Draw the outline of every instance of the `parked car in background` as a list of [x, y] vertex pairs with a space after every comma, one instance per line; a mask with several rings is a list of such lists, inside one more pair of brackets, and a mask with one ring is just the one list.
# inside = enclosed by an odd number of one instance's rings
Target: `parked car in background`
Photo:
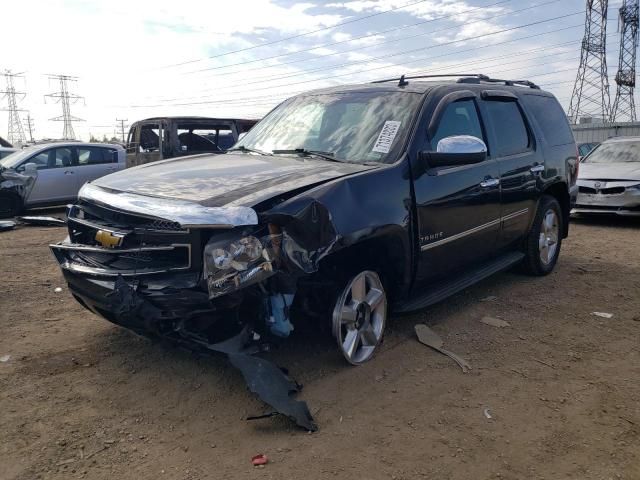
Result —
[[0, 216], [4, 217], [17, 215], [25, 208], [60, 205], [75, 201], [78, 192], [85, 183], [121, 169], [125, 168], [125, 151], [121, 146], [113, 144], [70, 142], [59, 142], [47, 144], [40, 144], [17, 151], [0, 160]]
[[606, 214], [615, 214], [625, 216], [640, 216], [640, 137], [616, 137], [607, 140], [595, 148], [581, 161], [578, 182], [579, 192], [576, 206], [571, 213]]
[[0, 147], [0, 160], [17, 151], [18, 150], [14, 148], [4, 147]]
[[134, 123], [130, 129], [126, 146], [127, 154], [127, 168], [159, 160], [202, 153], [222, 153], [236, 143], [239, 138], [253, 127], [258, 120], [236, 119], [222, 119], [202, 117], [159, 117], [142, 120]]
[[[380, 345], [390, 311], [414, 311], [443, 299], [492, 274], [518, 264], [534, 276], [552, 272], [569, 229], [569, 212], [576, 193], [577, 148], [565, 114], [555, 97], [527, 81], [494, 80], [484, 76], [464, 76], [455, 80], [425, 81], [401, 78], [380, 83], [333, 87], [292, 97], [274, 109], [223, 157], [201, 155], [128, 169], [84, 185], [77, 203], [68, 209], [68, 239], [51, 246], [74, 297], [85, 307], [111, 321], [140, 333], [210, 346], [226, 331], [244, 326], [260, 334], [254, 338], [287, 337], [297, 322], [312, 319], [333, 333], [339, 351], [352, 365], [368, 361]], [[537, 283], [537, 289], [553, 288], [552, 284]]]
[[578, 146], [579, 158], [580, 160], [590, 153], [594, 148], [600, 144], [599, 142], [590, 142], [586, 143], [580, 143], [576, 146]]

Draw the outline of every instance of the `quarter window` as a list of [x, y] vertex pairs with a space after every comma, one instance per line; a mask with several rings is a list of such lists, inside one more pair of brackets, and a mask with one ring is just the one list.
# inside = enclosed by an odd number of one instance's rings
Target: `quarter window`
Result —
[[507, 101], [493, 100], [485, 102], [488, 118], [493, 127], [497, 141], [496, 152], [499, 156], [506, 156], [524, 152], [530, 147], [530, 141], [529, 134], [519, 107], [516, 102], [511, 100]]
[[[552, 146], [562, 145], [572, 143], [574, 139], [565, 114], [562, 108], [556, 99], [552, 97], [537, 95], [523, 95], [524, 104], [530, 112], [532, 112], [548, 144]], [[590, 144], [586, 152], [580, 155], [585, 155], [593, 148], [594, 144]]]
[[434, 151], [439, 141], [444, 138], [459, 135], [468, 135], [476, 137], [484, 141], [482, 130], [474, 100], [468, 99], [454, 102], [447, 106], [441, 118], [437, 129], [432, 139], [431, 144]]

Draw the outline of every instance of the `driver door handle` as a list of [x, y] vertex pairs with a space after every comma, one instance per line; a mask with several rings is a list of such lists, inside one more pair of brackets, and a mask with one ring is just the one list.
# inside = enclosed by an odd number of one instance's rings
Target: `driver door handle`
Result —
[[531, 167], [530, 170], [532, 173], [536, 173], [543, 172], [545, 169], [544, 165], [539, 164]]
[[480, 187], [486, 188], [498, 186], [500, 184], [500, 180], [496, 178], [488, 178], [484, 180], [480, 183]]
[[73, 174], [76, 173], [72, 170], [65, 170], [64, 173], [66, 175]]

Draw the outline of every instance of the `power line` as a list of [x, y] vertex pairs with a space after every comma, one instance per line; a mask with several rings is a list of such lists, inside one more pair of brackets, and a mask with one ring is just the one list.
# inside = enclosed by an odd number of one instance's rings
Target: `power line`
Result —
[[14, 78], [23, 78], [23, 74], [14, 74], [9, 70], [5, 70], [3, 74], [5, 78], [6, 86], [4, 91], [0, 91], [7, 100], [7, 108], [1, 110], [9, 112], [8, 129], [8, 141], [13, 144], [18, 145], [25, 143], [26, 139], [22, 123], [18, 112], [25, 111], [17, 107], [17, 97], [25, 98], [26, 93], [16, 91], [14, 85]]
[[76, 82], [78, 78], [66, 75], [49, 75], [49, 79], [58, 81], [60, 86], [60, 91], [45, 95], [45, 101], [47, 96], [48, 97], [56, 99], [56, 101], [62, 105], [62, 116], [51, 118], [52, 121], [64, 121], [63, 134], [63, 139], [75, 139], [75, 135], [72, 123], [74, 121], [85, 121], [77, 117], [71, 115], [70, 105], [76, 103], [81, 99], [85, 98], [71, 93], [70, 94], [68, 87], [68, 82]]
[[[377, 58], [382, 59], [398, 56], [417, 51], [428, 50], [435, 48], [447, 46], [493, 36], [508, 32], [565, 18], [580, 14], [585, 11], [581, 10], [576, 12], [554, 17], [496, 31], [441, 43], [420, 48], [385, 55]], [[332, 75], [319, 78], [284, 84], [261, 87], [252, 89], [254, 91], [277, 88], [283, 88], [307, 83], [333, 79], [346, 76], [353, 75], [353, 73], [348, 73], [344, 74]], [[131, 108], [140, 108], [171, 105], [176, 106], [180, 106], [228, 102], [233, 99], [225, 100], [207, 101], [152, 105], [135, 105]], [[361, 70], [357, 73], [362, 73], [391, 67], [386, 65], [381, 67], [374, 67], [369, 69]], [[405, 62], [405, 64], [411, 63], [415, 63], [415, 61]], [[357, 64], [362, 62], [352, 62], [352, 65]], [[226, 92], [229, 93], [241, 93], [239, 92]], [[250, 99], [259, 97], [247, 97]], [[376, 60], [374, 58], [367, 61]]]
[[[283, 57], [293, 55], [300, 53], [307, 53], [316, 50], [345, 43], [349, 43], [364, 39], [378, 36], [387, 33], [414, 27], [453, 17], [470, 13], [499, 5], [505, 3], [513, 1], [511, 0], [501, 0], [493, 3], [450, 14], [444, 15], [427, 20], [411, 24], [393, 28], [355, 37], [345, 40], [327, 43], [308, 48], [296, 50], [276, 55], [219, 66], [207, 68], [186, 72], [186, 74], [203, 72], [227, 68], [234, 66], [244, 65]], [[282, 62], [275, 65], [267, 66], [261, 68], [269, 68], [301, 62], [322, 59], [326, 57], [360, 50], [373, 47], [398, 40], [393, 39], [388, 41], [367, 45], [357, 48], [334, 53], [326, 55], [322, 55], [310, 58], [296, 60], [288, 62]], [[222, 76], [237, 73], [241, 73], [242, 71], [231, 72], [216, 74], [211, 76]], [[482, 18], [482, 20], [487, 20], [494, 17]], [[404, 37], [399, 40], [405, 39], [411, 37]]]
[[217, 58], [233, 54], [244, 52], [258, 48], [272, 45], [294, 39], [299, 38], [335, 28], [349, 24], [354, 23], [395, 11], [427, 1], [428, 0], [418, 0], [413, 2], [386, 10], [338, 23], [331, 26], [325, 27], [276, 40], [262, 43], [260, 44], [218, 54], [204, 58], [198, 59], [162, 66], [161, 69], [185, 65], [200, 62], [205, 60]]
[[[342, 51], [320, 56], [313, 59], [307, 59], [313, 61], [331, 56], [344, 54], [363, 49], [414, 38], [427, 35], [431, 35], [454, 29], [460, 28], [459, 24], [449, 27], [402, 37], [366, 46], [358, 49]], [[545, 2], [537, 4], [517, 10], [512, 11], [488, 17], [475, 21], [465, 23], [464, 27], [488, 20], [492, 20], [507, 15], [511, 15], [561, 1], [562, 0], [550, 0]], [[396, 54], [384, 55], [354, 62], [348, 62], [327, 67], [321, 67], [309, 70], [304, 70], [300, 73], [310, 73], [318, 71], [325, 71], [329, 68], [338, 68], [344, 66], [349, 66], [366, 63], [374, 60], [385, 59]], [[278, 76], [274, 75], [259, 77], [252, 77], [252, 82], [243, 82], [243, 85], [248, 85], [260, 83], [269, 78], [278, 79], [290, 78], [299, 74], [297, 73]], [[411, 53], [423, 50], [423, 48], [417, 48], [406, 53]], [[296, 60], [298, 61], [282, 63], [280, 65], [300, 62], [305, 60]]]

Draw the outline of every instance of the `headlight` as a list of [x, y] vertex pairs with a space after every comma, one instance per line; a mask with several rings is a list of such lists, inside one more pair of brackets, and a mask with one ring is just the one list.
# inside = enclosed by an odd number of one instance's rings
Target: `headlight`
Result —
[[213, 298], [267, 278], [273, 274], [269, 244], [271, 243], [267, 236], [263, 242], [254, 236], [246, 236], [236, 240], [231, 240], [228, 236], [226, 240], [216, 236], [204, 248], [204, 276], [209, 288], [210, 297]]

